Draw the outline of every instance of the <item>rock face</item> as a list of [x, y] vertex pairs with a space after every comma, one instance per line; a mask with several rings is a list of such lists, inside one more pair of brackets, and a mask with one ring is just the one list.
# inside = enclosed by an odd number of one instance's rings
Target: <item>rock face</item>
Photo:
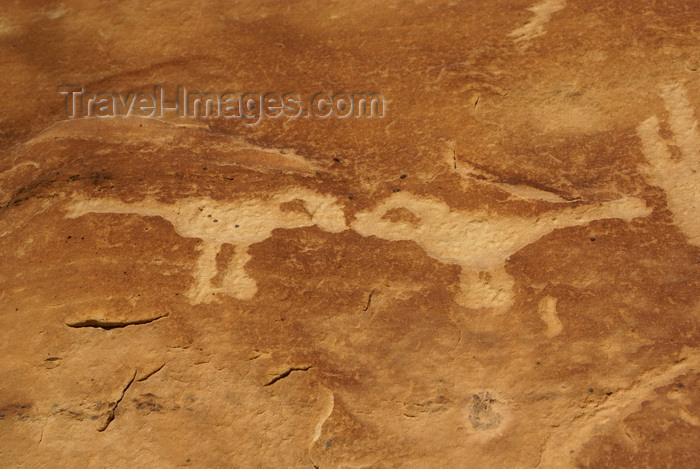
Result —
[[[0, 18], [0, 70], [4, 112], [0, 120], [0, 436], [0, 467], [480, 468], [694, 467], [700, 457], [700, 214], [700, 129], [700, 4], [696, 0], [595, 2], [583, 0], [287, 2], [151, 1], [5, 2]], [[216, 117], [66, 117], [68, 98], [56, 90], [67, 85], [126, 97], [160, 87], [173, 99], [179, 87], [219, 93], [298, 93], [304, 103], [316, 93], [382, 93], [384, 117], [265, 117], [256, 122]], [[117, 102], [94, 112], [116, 112]]]

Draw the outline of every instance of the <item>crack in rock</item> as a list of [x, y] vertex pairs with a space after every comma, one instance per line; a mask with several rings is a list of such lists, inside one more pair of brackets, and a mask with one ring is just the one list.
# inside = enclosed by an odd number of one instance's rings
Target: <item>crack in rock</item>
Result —
[[151, 371], [136, 379], [136, 381], [140, 382], [144, 382], [145, 381], [160, 371], [165, 366], [165, 362], [159, 366]]
[[107, 419], [105, 421], [98, 429], [99, 432], [105, 431], [109, 426], [114, 419], [116, 410], [120, 403], [123, 399], [127, 391], [136, 379], [137, 371], [135, 369], [131, 378], [128, 382], [123, 388], [121, 392], [119, 397], [110, 410], [109, 410]]
[[292, 367], [288, 369], [284, 372], [278, 375], [262, 386], [266, 387], [269, 386], [284, 378], [288, 377], [292, 372], [297, 371], [307, 371], [313, 367], [309, 366], [303, 367]]
[[106, 330], [121, 328], [133, 325], [139, 325], [148, 324], [160, 319], [168, 316], [167, 313], [158, 316], [133, 320], [116, 320], [94, 319], [88, 319], [66, 322], [65, 323], [68, 327], [75, 328], [85, 328], [83, 327], [100, 328]]

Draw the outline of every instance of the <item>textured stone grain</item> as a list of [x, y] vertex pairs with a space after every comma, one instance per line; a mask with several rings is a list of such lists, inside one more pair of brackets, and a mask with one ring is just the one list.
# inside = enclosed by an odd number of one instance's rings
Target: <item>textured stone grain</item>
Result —
[[[700, 458], [700, 215], [700, 79], [700, 3], [696, 0], [323, 1], [185, 1], [5, 0], [0, 11], [0, 96], [0, 355], [0, 467], [473, 468], [694, 467]], [[377, 91], [387, 99], [384, 119], [264, 119], [256, 126], [235, 120], [166, 118], [67, 119], [59, 84], [125, 93], [186, 85], [198, 90], [257, 92]]]

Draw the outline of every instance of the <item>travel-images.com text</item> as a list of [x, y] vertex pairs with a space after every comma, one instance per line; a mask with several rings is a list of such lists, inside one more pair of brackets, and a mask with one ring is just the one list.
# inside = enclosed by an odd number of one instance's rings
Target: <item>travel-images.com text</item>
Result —
[[153, 92], [130, 92], [125, 95], [119, 92], [100, 92], [86, 91], [83, 86], [61, 85], [57, 91], [65, 97], [66, 117], [71, 118], [105, 118], [128, 117], [161, 118], [168, 116], [195, 119], [238, 119], [249, 125], [259, 124], [263, 118], [341, 118], [383, 118], [385, 114], [385, 101], [383, 95], [377, 92], [338, 92], [334, 93], [318, 92], [306, 101], [297, 93], [237, 93], [229, 92], [221, 93], [188, 91], [185, 86], [178, 86], [176, 95], [168, 101], [164, 88], [158, 85], [153, 87]]

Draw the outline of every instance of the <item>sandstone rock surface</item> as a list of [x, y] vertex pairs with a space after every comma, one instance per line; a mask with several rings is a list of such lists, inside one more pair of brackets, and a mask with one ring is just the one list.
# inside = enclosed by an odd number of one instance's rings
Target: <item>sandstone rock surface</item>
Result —
[[[0, 63], [3, 112], [0, 121], [0, 467], [473, 468], [696, 467], [700, 458], [700, 182], [700, 1], [688, 0], [330, 1], [183, 1], [5, 0], [0, 11]], [[62, 84], [127, 95], [161, 86], [172, 94], [180, 84], [197, 90], [295, 93], [380, 92], [386, 100], [384, 118], [267, 118], [254, 125], [241, 119], [163, 117], [67, 118]]]

